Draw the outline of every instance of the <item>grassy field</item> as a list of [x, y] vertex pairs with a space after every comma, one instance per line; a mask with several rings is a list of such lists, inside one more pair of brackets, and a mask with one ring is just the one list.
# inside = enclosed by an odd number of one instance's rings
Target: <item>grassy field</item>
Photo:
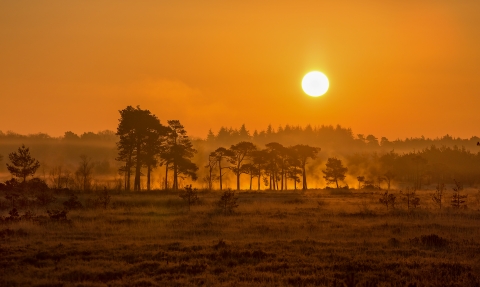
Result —
[[[68, 220], [53, 220], [43, 217], [39, 220], [25, 220], [0, 223], [0, 286], [480, 286], [480, 199], [476, 190], [465, 191], [469, 194], [467, 209], [455, 210], [450, 207], [439, 210], [430, 198], [433, 191], [419, 191], [420, 208], [409, 210], [398, 192], [396, 208], [388, 210], [379, 203], [380, 192], [313, 190], [306, 192], [241, 192], [237, 194], [239, 207], [231, 214], [225, 216], [216, 206], [221, 192], [199, 192], [201, 202], [189, 211], [187, 205], [176, 193], [161, 191], [134, 193], [111, 193], [111, 201], [107, 209], [88, 207], [94, 194], [79, 194], [79, 199], [86, 207], [67, 213]], [[61, 203], [67, 199], [67, 194], [56, 194], [56, 207], [62, 208]], [[32, 211], [38, 215], [46, 215], [46, 208], [36, 208]], [[444, 205], [448, 207], [452, 192], [447, 190]], [[3, 209], [1, 216], [8, 217], [8, 209]]]

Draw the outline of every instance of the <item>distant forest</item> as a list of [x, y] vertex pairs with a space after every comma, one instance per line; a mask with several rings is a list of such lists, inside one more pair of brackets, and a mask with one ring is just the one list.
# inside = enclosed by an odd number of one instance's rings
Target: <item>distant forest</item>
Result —
[[[159, 160], [151, 171], [152, 188], [158, 189], [171, 188], [176, 184], [180, 188], [190, 183], [199, 188], [208, 188], [219, 189], [218, 167], [211, 168], [211, 154], [220, 148], [228, 150], [242, 142], [249, 142], [258, 150], [267, 150], [273, 143], [286, 148], [301, 145], [306, 145], [320, 149], [313, 159], [308, 159], [306, 165], [306, 176], [308, 180], [308, 188], [336, 187], [324, 178], [327, 160], [331, 158], [339, 159], [346, 170], [346, 176], [341, 182], [342, 188], [374, 188], [379, 189], [411, 187], [417, 189], [431, 188], [438, 183], [452, 184], [456, 180], [467, 186], [477, 186], [480, 178], [480, 147], [476, 146], [480, 139], [476, 136], [469, 139], [456, 138], [446, 135], [440, 138], [432, 139], [422, 137], [391, 140], [384, 137], [379, 138], [370, 134], [354, 134], [351, 129], [338, 126], [296, 126], [288, 125], [275, 128], [268, 126], [265, 130], [251, 131], [243, 124], [240, 128], [223, 127], [214, 133], [211, 129], [205, 138], [189, 138], [185, 130], [184, 136], [191, 142], [191, 163], [196, 165], [197, 169], [191, 167], [189, 176], [179, 176], [176, 183], [173, 178], [172, 167], [167, 165], [168, 160]], [[61, 137], [52, 137], [46, 134], [21, 135], [13, 132], [0, 132], [0, 180], [4, 181], [11, 178], [6, 168], [9, 153], [14, 152], [22, 144], [30, 148], [32, 156], [40, 161], [40, 167], [34, 175], [44, 180], [52, 187], [80, 188], [81, 184], [74, 174], [86, 159], [92, 168], [88, 186], [92, 189], [114, 188], [125, 189], [125, 162], [119, 159], [119, 148], [120, 136], [114, 131], [107, 130], [96, 133], [90, 132], [79, 135], [69, 131]], [[225, 172], [222, 178], [223, 188], [236, 189], [238, 168], [226, 160], [223, 164]], [[270, 173], [267, 168], [262, 172], [261, 189], [285, 189], [272, 181]], [[302, 177], [285, 177], [285, 186], [290, 189], [302, 187]], [[147, 190], [147, 167], [142, 163], [138, 190]], [[251, 176], [241, 171], [240, 189], [250, 189]], [[243, 164], [251, 163], [247, 155]], [[255, 182], [253, 189], [258, 189]], [[275, 175], [277, 183], [279, 178]]]

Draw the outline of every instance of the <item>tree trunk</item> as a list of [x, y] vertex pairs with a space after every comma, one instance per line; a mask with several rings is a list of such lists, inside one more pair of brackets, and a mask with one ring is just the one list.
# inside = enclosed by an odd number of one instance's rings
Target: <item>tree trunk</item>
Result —
[[169, 164], [167, 161], [166, 166], [165, 181], [165, 190], [168, 190], [168, 168]]
[[284, 169], [282, 165], [281, 176], [281, 189], [283, 192], [284, 188]]
[[128, 162], [127, 160], [126, 167], [127, 176], [126, 185], [126, 190], [129, 191], [130, 191], [130, 187], [131, 181], [130, 183], [131, 175], [132, 157], [133, 150], [132, 152], [130, 149], [129, 153]]
[[258, 172], [258, 189], [260, 192], [260, 188], [261, 182], [260, 184], [261, 180], [261, 170], [259, 165]]
[[221, 160], [219, 160], [219, 179], [220, 187], [220, 191], [222, 191], [222, 171], [221, 164]]
[[302, 164], [302, 169], [303, 185], [303, 190], [307, 190], [306, 174], [305, 167], [305, 163]]
[[236, 173], [237, 179], [237, 191], [241, 190], [240, 189], [240, 173], [241, 175], [240, 170], [238, 167], [237, 171], [237, 175]]
[[147, 191], [150, 191], [150, 182], [151, 176], [150, 178], [151, 174], [151, 167], [149, 164], [147, 167]]
[[135, 176], [134, 187], [134, 191], [140, 191], [140, 182], [141, 164], [141, 148], [140, 141], [137, 145], [136, 158], [136, 165]]
[[177, 165], [175, 161], [173, 162], [174, 176], [173, 174], [174, 178], [173, 188], [176, 192], [178, 190], [177, 173], [178, 172], [177, 169]]

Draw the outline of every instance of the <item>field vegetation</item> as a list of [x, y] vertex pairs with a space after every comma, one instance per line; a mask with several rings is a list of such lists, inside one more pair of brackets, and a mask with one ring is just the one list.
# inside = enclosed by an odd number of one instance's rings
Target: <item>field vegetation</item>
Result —
[[[108, 190], [100, 192], [74, 192], [67, 190], [43, 190], [43, 197], [52, 199], [40, 203], [38, 193], [28, 192], [16, 201], [14, 212], [6, 193], [0, 190], [0, 286], [480, 286], [480, 260], [480, 194], [475, 188], [462, 190], [461, 195], [466, 196], [464, 205], [457, 208], [451, 202], [456, 192], [453, 185], [443, 189], [443, 204], [441, 210], [432, 198], [436, 190], [418, 190], [413, 197], [419, 200], [419, 205], [412, 206], [407, 192], [391, 190], [387, 193], [395, 196], [395, 204], [387, 207], [381, 200], [385, 198], [384, 191], [328, 189], [300, 191], [222, 192], [190, 189], [179, 192], [156, 190], [145, 192], [131, 192]], [[228, 193], [232, 193], [236, 201], [228, 213], [221, 208], [221, 199]], [[198, 198], [193, 201], [185, 200], [188, 191]]]

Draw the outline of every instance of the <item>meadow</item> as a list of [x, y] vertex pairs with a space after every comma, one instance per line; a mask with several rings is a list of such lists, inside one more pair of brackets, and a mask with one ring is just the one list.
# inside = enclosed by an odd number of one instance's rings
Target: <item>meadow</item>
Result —
[[[219, 191], [199, 191], [200, 202], [189, 210], [186, 202], [173, 191], [131, 192], [110, 192], [110, 201], [106, 209], [91, 204], [94, 193], [78, 193], [78, 199], [85, 207], [68, 211], [67, 219], [56, 220], [48, 218], [45, 207], [36, 207], [30, 211], [35, 215], [30, 220], [4, 221], [0, 222], [0, 286], [480, 286], [480, 198], [478, 190], [468, 189], [467, 208], [457, 209], [450, 207], [451, 191], [445, 191], [444, 206], [441, 210], [431, 200], [432, 191], [417, 191], [421, 206], [409, 209], [399, 191], [390, 191], [398, 197], [396, 207], [388, 209], [378, 201], [383, 191], [321, 189], [323, 190], [240, 192], [236, 194], [239, 207], [226, 216], [216, 205], [221, 195]], [[69, 195], [61, 191], [55, 193], [56, 200], [53, 205], [60, 209]], [[2, 203], [1, 217], [8, 217], [7, 203], [1, 193]]]

